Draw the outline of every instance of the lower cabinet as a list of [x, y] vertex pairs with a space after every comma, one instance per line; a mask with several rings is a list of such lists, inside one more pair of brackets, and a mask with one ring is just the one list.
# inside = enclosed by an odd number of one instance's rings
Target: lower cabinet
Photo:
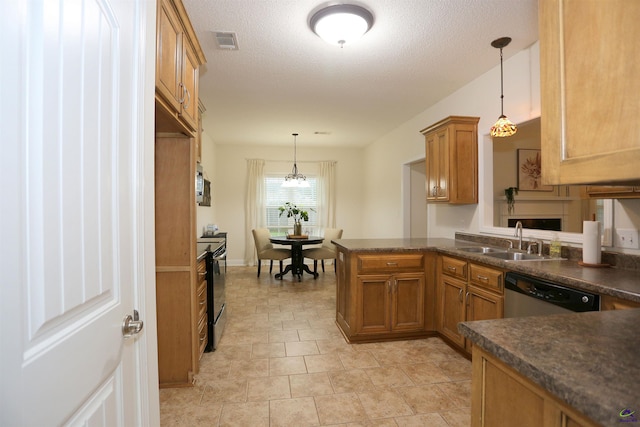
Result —
[[351, 342], [415, 338], [429, 336], [435, 334], [435, 253], [415, 251], [380, 253], [354, 252], [339, 249], [337, 263], [337, 290], [336, 321], [346, 338]]
[[504, 274], [501, 270], [472, 263], [457, 258], [441, 255], [439, 259], [438, 268], [439, 275], [438, 282], [438, 294], [437, 298], [440, 303], [437, 312], [438, 319], [436, 323], [438, 332], [460, 348], [471, 353], [471, 343], [464, 338], [458, 331], [457, 324], [464, 321], [497, 319], [503, 317], [503, 310]]
[[474, 347], [472, 359], [472, 394], [471, 427], [508, 426], [531, 427], [589, 427], [598, 425], [564, 403], [499, 360], [490, 355], [478, 347]]
[[411, 332], [424, 330], [424, 304], [425, 282], [424, 273], [399, 273], [392, 275], [368, 275], [358, 277], [357, 291], [359, 291], [358, 312], [355, 333], [360, 334], [373, 334], [397, 332]]
[[616, 310], [625, 309], [640, 308], [640, 303], [632, 301], [622, 299], [607, 295], [601, 295], [601, 310]]

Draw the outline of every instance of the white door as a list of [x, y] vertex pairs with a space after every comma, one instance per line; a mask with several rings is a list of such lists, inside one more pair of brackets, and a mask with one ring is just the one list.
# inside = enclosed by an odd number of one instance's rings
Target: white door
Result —
[[[48, 0], [0, 1], [1, 90], [0, 95], [0, 243], [0, 320], [1, 324], [0, 373], [0, 426], [47, 426], [62, 425], [127, 426], [157, 424], [158, 414], [154, 294], [148, 295], [147, 289], [153, 289], [153, 193], [152, 150], [153, 115], [153, 59], [154, 33], [155, 1], [122, 0]], [[122, 338], [123, 318], [137, 308], [146, 326], [134, 338]]]

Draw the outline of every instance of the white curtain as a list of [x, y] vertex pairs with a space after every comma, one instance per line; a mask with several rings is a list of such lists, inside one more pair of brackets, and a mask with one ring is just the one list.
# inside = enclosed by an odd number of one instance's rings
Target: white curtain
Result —
[[336, 161], [324, 161], [319, 163], [319, 177], [317, 185], [318, 208], [318, 212], [319, 225], [322, 230], [326, 228], [336, 228], [335, 207], [335, 185], [336, 179], [335, 177]]
[[256, 265], [255, 245], [251, 230], [256, 228], [263, 227], [266, 223], [264, 180], [264, 160], [260, 159], [247, 159], [247, 189], [245, 203], [245, 264], [249, 266]]

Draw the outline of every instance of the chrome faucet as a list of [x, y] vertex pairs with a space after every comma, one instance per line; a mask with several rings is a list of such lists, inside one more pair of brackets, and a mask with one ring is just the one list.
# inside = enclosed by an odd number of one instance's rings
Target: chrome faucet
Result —
[[523, 228], [521, 221], [517, 221], [515, 225], [515, 231], [514, 236], [518, 236], [518, 249], [522, 251], [522, 232], [523, 234], [522, 226]]
[[534, 253], [533, 250], [534, 245], [537, 249], [537, 255], [542, 256], [543, 242], [541, 239], [534, 239], [534, 240], [530, 242], [528, 247], [527, 249], [527, 253], [530, 254]]

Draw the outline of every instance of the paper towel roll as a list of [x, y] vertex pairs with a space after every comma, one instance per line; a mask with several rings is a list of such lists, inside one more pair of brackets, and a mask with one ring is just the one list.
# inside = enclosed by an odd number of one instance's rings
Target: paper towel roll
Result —
[[583, 221], [583, 263], [588, 264], [601, 264], [601, 225], [599, 221]]

